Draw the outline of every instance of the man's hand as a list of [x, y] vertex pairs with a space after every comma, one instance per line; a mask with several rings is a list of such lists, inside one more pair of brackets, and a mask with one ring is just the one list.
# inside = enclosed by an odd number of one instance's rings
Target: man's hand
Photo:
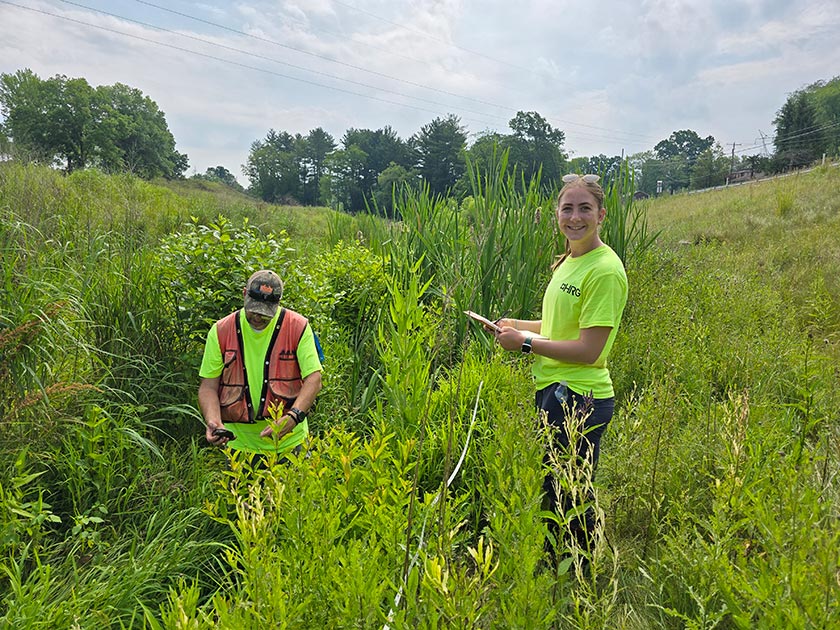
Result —
[[279, 420], [275, 421], [269, 418], [266, 428], [260, 433], [260, 437], [269, 438], [275, 438], [279, 440], [283, 438], [287, 435], [298, 425], [291, 415], [283, 415]]
[[206, 427], [205, 438], [211, 445], [223, 447], [227, 445], [231, 438], [224, 436], [214, 434], [214, 431], [220, 430], [226, 430], [223, 424], [208, 424]]

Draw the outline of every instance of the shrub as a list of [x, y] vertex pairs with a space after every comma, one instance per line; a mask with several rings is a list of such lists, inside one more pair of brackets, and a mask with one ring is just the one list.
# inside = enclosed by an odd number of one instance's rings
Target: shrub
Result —
[[317, 255], [291, 268], [285, 294], [285, 300], [297, 310], [326, 326], [326, 318], [339, 326], [352, 328], [362, 324], [379, 310], [387, 291], [383, 260], [361, 245], [340, 242], [331, 250]]
[[211, 324], [242, 305], [242, 291], [250, 275], [258, 269], [272, 269], [285, 277], [289, 239], [284, 232], [262, 234], [244, 219], [241, 227], [235, 227], [222, 215], [215, 222], [204, 226], [194, 219], [183, 231], [172, 234], [163, 239], [158, 250], [158, 262], [162, 279], [162, 287], [174, 315], [181, 326], [183, 336], [194, 341], [202, 341]]

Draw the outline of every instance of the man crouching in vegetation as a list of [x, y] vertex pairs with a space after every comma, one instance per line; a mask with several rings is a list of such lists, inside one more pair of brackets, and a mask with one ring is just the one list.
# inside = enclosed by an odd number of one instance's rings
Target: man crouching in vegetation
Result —
[[199, 405], [206, 423], [206, 440], [213, 445], [230, 447], [256, 456], [259, 460], [290, 452], [299, 452], [308, 435], [307, 414], [321, 388], [321, 366], [312, 329], [305, 317], [279, 305], [284, 283], [274, 271], [261, 270], [254, 273], [243, 290], [244, 307], [216, 322], [208, 333], [200, 372]]

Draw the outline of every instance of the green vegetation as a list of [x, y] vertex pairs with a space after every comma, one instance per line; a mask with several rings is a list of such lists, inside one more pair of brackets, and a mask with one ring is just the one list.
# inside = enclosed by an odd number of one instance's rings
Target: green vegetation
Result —
[[4, 134], [14, 140], [14, 152], [21, 158], [26, 157], [48, 165], [59, 164], [68, 172], [89, 167], [96, 167], [109, 172], [130, 172], [145, 178], [161, 176], [172, 178], [181, 176], [188, 166], [188, 157], [175, 151], [175, 140], [168, 128], [164, 114], [153, 101], [137, 89], [118, 83], [111, 86], [91, 87], [84, 78], [69, 79], [60, 75], [43, 81], [28, 68], [12, 74], [0, 74], [0, 111], [4, 119], [0, 125], [0, 138]]
[[[830, 628], [840, 624], [838, 569], [840, 565], [840, 427], [838, 421], [840, 354], [840, 169], [833, 168], [713, 193], [667, 196], [635, 209], [628, 201], [629, 178], [619, 177], [609, 196], [610, 242], [624, 249], [632, 292], [610, 364], [619, 395], [615, 417], [604, 439], [595, 492], [602, 533], [592, 551], [576, 549], [554, 570], [543, 557], [541, 428], [533, 410], [528, 358], [500, 352], [459, 313], [467, 307], [492, 315], [537, 316], [548, 265], [560, 249], [553, 227], [552, 202], [536, 180], [525, 188], [507, 176], [504, 156], [481, 173], [468, 171], [471, 195], [460, 203], [408, 187], [394, 199], [401, 223], [319, 209], [258, 204], [221, 183], [201, 180], [160, 184], [84, 170], [65, 177], [43, 167], [0, 163], [0, 428], [0, 628], [633, 628]], [[250, 471], [247, 463], [205, 445], [195, 397], [203, 329], [238, 303], [245, 274], [259, 261], [285, 272], [288, 305], [310, 316], [326, 348], [325, 387], [310, 421], [314, 434], [309, 456], [268, 471]]]
[[790, 95], [778, 112], [775, 120], [776, 134], [774, 141], [776, 152], [774, 159], [776, 170], [806, 166], [821, 158], [823, 154], [836, 155], [840, 149], [840, 122], [837, 117], [840, 112], [840, 75], [827, 82], [818, 81]]
[[[483, 173], [497, 168], [504, 153], [504, 176], [511, 176], [520, 184], [541, 181], [543, 195], [559, 188], [562, 176], [568, 172], [601, 174], [605, 181], [618, 178], [627, 162], [632, 167], [635, 190], [651, 195], [709, 188], [808, 166], [840, 154], [840, 76], [827, 81], [818, 81], [790, 94], [775, 116], [774, 152], [771, 156], [763, 135], [761, 145], [727, 150], [712, 136], [702, 137], [692, 129], [676, 130], [649, 150], [628, 157], [600, 155], [569, 158], [565, 133], [535, 111], [518, 111], [508, 123], [511, 134], [484, 130], [469, 144], [469, 131], [454, 114], [435, 118], [405, 140], [389, 125], [376, 130], [349, 128], [338, 141], [320, 126], [305, 134], [269, 129], [263, 139], [253, 141], [242, 171], [248, 181], [247, 194], [266, 203], [329, 207], [352, 213], [365, 213], [400, 219], [396, 198], [409, 189], [433, 196], [449, 197], [461, 203], [474, 192], [473, 168]], [[175, 150], [175, 141], [157, 104], [139, 90], [122, 84], [93, 87], [83, 78], [70, 78], [60, 75], [43, 80], [27, 68], [0, 75], [0, 155], [63, 168], [67, 173], [90, 167], [112, 173], [130, 173], [145, 179], [181, 180], [188, 167], [188, 156]], [[219, 164], [191, 177], [192, 181], [231, 193], [244, 192], [234, 173]]]
[[496, 163], [495, 154], [507, 151], [510, 156], [508, 172], [527, 182], [540, 175], [549, 187], [557, 185], [566, 168], [566, 156], [562, 149], [565, 133], [555, 129], [537, 112], [519, 112], [508, 122], [513, 134], [484, 134], [468, 149], [466, 129], [455, 114], [436, 118], [405, 141], [389, 126], [376, 130], [351, 128], [343, 135], [339, 147], [332, 136], [319, 127], [304, 135], [270, 129], [264, 139], [253, 142], [244, 171], [250, 182], [250, 192], [266, 202], [288, 201], [312, 205], [319, 203], [350, 212], [365, 212], [394, 217], [393, 196], [406, 187], [417, 189], [427, 188], [433, 196], [451, 194], [459, 200], [469, 193], [470, 183], [467, 173], [467, 160], [484, 172]]

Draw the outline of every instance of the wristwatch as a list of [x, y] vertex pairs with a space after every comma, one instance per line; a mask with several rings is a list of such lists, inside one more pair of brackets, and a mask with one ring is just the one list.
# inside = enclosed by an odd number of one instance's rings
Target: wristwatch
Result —
[[528, 354], [532, 352], [532, 337], [526, 337], [521, 347], [522, 353]]
[[296, 423], [301, 423], [307, 418], [308, 412], [303, 411], [293, 406], [288, 412], [294, 417]]

